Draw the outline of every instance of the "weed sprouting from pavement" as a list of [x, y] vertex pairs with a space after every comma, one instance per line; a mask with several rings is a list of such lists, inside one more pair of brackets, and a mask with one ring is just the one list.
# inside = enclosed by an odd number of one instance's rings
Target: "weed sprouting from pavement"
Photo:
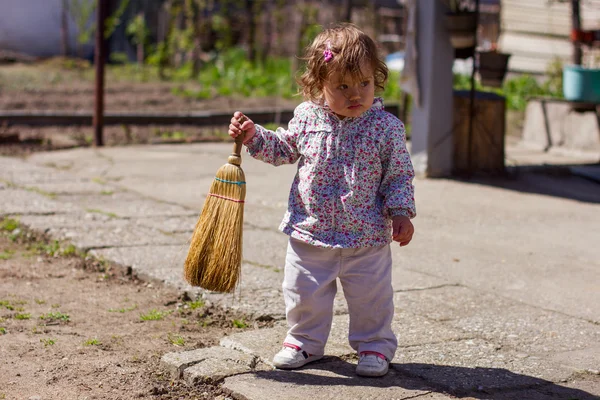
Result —
[[235, 319], [232, 322], [233, 326], [237, 328], [243, 329], [248, 327], [247, 323], [243, 320], [239, 320]]

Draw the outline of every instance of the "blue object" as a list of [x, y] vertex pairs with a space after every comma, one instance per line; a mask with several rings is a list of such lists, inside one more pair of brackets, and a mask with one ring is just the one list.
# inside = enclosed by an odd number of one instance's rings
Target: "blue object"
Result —
[[600, 103], [600, 69], [595, 69], [585, 68], [578, 65], [566, 65], [563, 70], [563, 90], [565, 99], [571, 101], [595, 103]]

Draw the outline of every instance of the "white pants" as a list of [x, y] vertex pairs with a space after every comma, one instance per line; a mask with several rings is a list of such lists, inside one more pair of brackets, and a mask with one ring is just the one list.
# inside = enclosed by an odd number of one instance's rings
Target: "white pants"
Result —
[[397, 346], [397, 339], [391, 328], [394, 311], [391, 277], [392, 258], [389, 244], [381, 247], [339, 249], [321, 248], [290, 238], [287, 251], [283, 288], [289, 330], [285, 342], [297, 345], [310, 354], [322, 355], [331, 329], [333, 314], [333, 304], [337, 289], [336, 278], [340, 280], [348, 306], [350, 319], [349, 332], [349, 341], [352, 348], [358, 352], [375, 351], [385, 355], [389, 361], [393, 359]]

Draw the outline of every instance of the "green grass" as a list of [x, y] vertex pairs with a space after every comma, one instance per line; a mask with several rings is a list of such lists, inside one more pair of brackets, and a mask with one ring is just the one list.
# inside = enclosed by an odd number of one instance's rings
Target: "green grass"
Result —
[[55, 199], [57, 196], [57, 194], [52, 192], [48, 192], [43, 190], [36, 187], [26, 187], [26, 190], [42, 195], [51, 199]]
[[108, 190], [102, 190], [100, 193], [101, 195], [108, 196], [113, 194], [115, 192]]
[[82, 344], [85, 346], [97, 346], [102, 344], [99, 340], [95, 338], [92, 338], [87, 340]]
[[11, 218], [3, 218], [0, 224], [0, 230], [8, 232], [11, 232], [18, 228], [19, 228], [19, 221]]
[[6, 260], [11, 259], [15, 252], [12, 250], [4, 250], [0, 252], [0, 260]]
[[107, 183], [104, 179], [97, 177], [93, 178], [92, 177], [92, 181], [99, 184], [104, 185]]
[[95, 213], [104, 215], [108, 216], [112, 218], [118, 218], [118, 215], [114, 213], [110, 212], [108, 212], [98, 209], [86, 209], [87, 212], [91, 213]]
[[205, 303], [203, 300], [197, 300], [195, 301], [194, 301], [186, 303], [189, 307], [192, 311], [193, 310], [204, 307]]
[[70, 320], [70, 316], [61, 312], [49, 312], [51, 313], [44, 314], [39, 317], [41, 319], [51, 321], [60, 321], [67, 322]]
[[245, 321], [241, 320], [234, 319], [232, 322], [233, 326], [237, 328], [243, 329], [248, 327], [247, 323]]
[[185, 340], [182, 336], [175, 334], [168, 333], [168, 338], [169, 342], [176, 346], [180, 346], [180, 347], [185, 345]]
[[40, 342], [44, 344], [44, 347], [46, 347], [54, 345], [56, 342], [56, 340], [54, 339], [47, 338], [43, 338], [39, 340], [41, 341]]
[[112, 309], [112, 308], [107, 310], [110, 312], [113, 312], [124, 313], [132, 311], [136, 309], [137, 309], [137, 305], [134, 305], [134, 306], [127, 308]]
[[170, 311], [159, 311], [155, 309], [151, 309], [148, 313], [140, 315], [140, 319], [143, 321], [155, 321], [164, 319], [166, 315], [170, 314]]

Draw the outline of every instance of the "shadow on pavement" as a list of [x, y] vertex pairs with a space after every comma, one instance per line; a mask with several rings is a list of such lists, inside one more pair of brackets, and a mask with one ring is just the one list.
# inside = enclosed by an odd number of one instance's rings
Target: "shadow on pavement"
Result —
[[598, 400], [600, 397], [579, 389], [570, 388], [542, 379], [512, 372], [502, 368], [473, 368], [414, 363], [391, 364], [390, 372], [383, 378], [368, 378], [357, 376], [355, 372], [356, 365], [336, 357], [326, 357], [321, 360], [296, 371], [287, 371], [277, 370], [256, 372], [255, 376], [272, 381], [303, 386], [328, 386], [364, 387], [368, 395], [368, 388], [396, 388], [411, 391], [435, 392], [460, 398], [506, 400], [539, 400], [554, 399], [577, 400]]
[[503, 176], [482, 176], [476, 175], [469, 177], [458, 177], [454, 179], [464, 183], [484, 185], [521, 192], [557, 197], [588, 203], [600, 204], [600, 182], [590, 179], [575, 175], [571, 171], [570, 167], [579, 168], [584, 167], [598, 169], [597, 174], [600, 178], [600, 164], [589, 164], [591, 165], [563, 166], [540, 166], [512, 167], [507, 169], [507, 174]]

